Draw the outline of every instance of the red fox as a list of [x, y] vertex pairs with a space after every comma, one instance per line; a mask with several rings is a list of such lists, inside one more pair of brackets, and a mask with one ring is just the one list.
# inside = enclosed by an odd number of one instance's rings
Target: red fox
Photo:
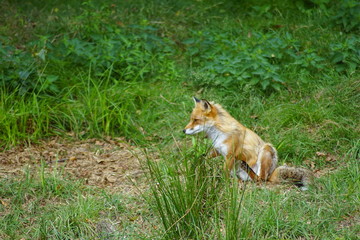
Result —
[[204, 99], [200, 100], [194, 97], [195, 106], [191, 114], [190, 121], [183, 131], [185, 134], [192, 135], [201, 132], [205, 132], [208, 138], [212, 140], [214, 148], [210, 155], [214, 157], [221, 155], [225, 158], [224, 169], [227, 177], [230, 173], [234, 173], [239, 180], [267, 181], [271, 183], [292, 182], [301, 187], [302, 190], [306, 190], [308, 185], [312, 179], [312, 172], [306, 169], [283, 166], [277, 167], [278, 159], [276, 149], [269, 143], [264, 142], [256, 133], [244, 126], [232, 117], [221, 105], [210, 102]]

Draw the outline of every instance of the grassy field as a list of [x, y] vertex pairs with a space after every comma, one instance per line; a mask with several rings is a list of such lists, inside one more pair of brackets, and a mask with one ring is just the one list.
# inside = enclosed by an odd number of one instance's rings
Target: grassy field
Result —
[[[142, 183], [140, 194], [130, 194], [88, 185], [85, 180], [65, 173], [64, 167], [50, 168], [43, 158], [34, 159], [35, 167], [24, 167], [21, 175], [5, 171], [5, 161], [0, 163], [0, 238], [9, 239], [358, 239], [360, 235], [360, 123], [360, 29], [360, 4], [353, 0], [243, 1], [230, 0], [168, 1], [153, 0], [119, 1], [5, 1], [0, 6], [0, 118], [0, 148], [5, 157], [8, 152], [34, 145], [55, 137], [72, 141], [125, 137], [129, 146], [141, 148], [145, 157], [138, 160], [144, 173]], [[235, 179], [226, 180], [222, 174], [222, 158], [206, 159], [202, 156], [209, 151], [209, 143], [200, 135], [195, 137], [183, 136], [182, 129], [187, 124], [193, 104], [192, 95], [218, 102], [243, 124], [277, 147], [281, 164], [308, 167], [318, 177], [308, 191], [303, 192], [292, 186], [271, 186], [248, 183], [240, 186]]]

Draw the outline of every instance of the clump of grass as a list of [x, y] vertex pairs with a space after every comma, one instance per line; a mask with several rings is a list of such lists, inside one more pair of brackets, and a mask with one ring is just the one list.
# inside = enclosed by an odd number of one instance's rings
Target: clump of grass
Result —
[[[31, 142], [43, 138], [55, 135], [65, 135], [70, 132], [72, 136], [82, 139], [84, 138], [121, 135], [140, 143], [145, 143], [144, 138], [151, 136], [156, 132], [163, 120], [167, 105], [169, 109], [174, 109], [173, 105], [166, 102], [168, 97], [177, 97], [183, 93], [179, 91], [174, 94], [165, 90], [178, 89], [178, 85], [164, 84], [160, 85], [151, 83], [146, 84], [126, 83], [113, 84], [114, 79], [109, 76], [99, 79], [91, 75], [81, 74], [75, 76], [77, 84], [63, 88], [62, 93], [55, 96], [45, 96], [34, 93], [24, 96], [20, 96], [15, 92], [11, 93], [1, 88], [0, 117], [0, 147], [5, 148], [24, 142]], [[151, 112], [143, 109], [155, 109]], [[156, 123], [152, 125], [148, 123]]]
[[18, 96], [15, 92], [9, 93], [1, 89], [0, 114], [0, 147], [14, 145], [24, 141], [31, 141], [48, 135], [50, 131], [51, 120], [49, 108], [52, 102], [50, 99], [43, 99], [34, 93], [31, 97]]
[[356, 215], [359, 209], [352, 206], [358, 201], [359, 190], [355, 186], [359, 184], [359, 176], [360, 166], [358, 162], [358, 142], [354, 142], [354, 146], [346, 157], [346, 162], [337, 172], [318, 178], [308, 192], [303, 192], [288, 186], [278, 186], [266, 187], [258, 184], [248, 183], [239, 186], [236, 179], [226, 179], [221, 172], [222, 159], [207, 159], [202, 155], [207, 153], [208, 145], [202, 145], [197, 142], [193, 147], [174, 156], [168, 156], [159, 163], [148, 159], [149, 175], [153, 197], [152, 204], [162, 221], [163, 227], [163, 238], [170, 239], [267, 239], [329, 238], [341, 236], [353, 238], [357, 235], [356, 226], [339, 229], [339, 222], [348, 216]]
[[209, 145], [205, 145], [201, 144], [193, 138], [193, 147], [187, 151], [166, 157], [166, 162], [154, 162], [150, 159], [147, 161], [149, 169], [149, 179], [151, 182], [151, 189], [155, 200], [154, 205], [160, 216], [164, 229], [164, 237], [168, 239], [185, 239], [189, 238], [202, 239], [218, 239], [224, 236], [228, 239], [233, 239], [239, 237], [239, 231], [237, 227], [239, 222], [243, 191], [237, 186], [237, 181], [233, 179], [228, 182], [223, 181], [223, 174], [219, 167], [219, 162], [208, 159], [204, 156], [208, 153]]

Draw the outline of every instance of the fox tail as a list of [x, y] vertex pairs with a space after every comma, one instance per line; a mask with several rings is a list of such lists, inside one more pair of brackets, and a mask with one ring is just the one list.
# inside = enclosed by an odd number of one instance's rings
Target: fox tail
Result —
[[281, 167], [277, 167], [271, 175], [269, 179], [270, 182], [275, 183], [280, 183], [289, 182], [294, 184], [299, 187], [300, 187], [301, 190], [306, 190], [308, 189], [308, 185], [313, 181], [313, 174], [310, 170], [302, 168], [298, 168], [286, 166], [279, 166]]

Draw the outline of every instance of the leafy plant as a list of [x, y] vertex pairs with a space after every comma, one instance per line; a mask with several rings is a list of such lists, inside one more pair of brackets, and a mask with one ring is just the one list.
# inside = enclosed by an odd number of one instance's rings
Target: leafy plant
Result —
[[[315, 66], [320, 67], [316, 64], [322, 59], [316, 56], [315, 60], [310, 59], [315, 54], [306, 52], [302, 55], [299, 51], [299, 43], [292, 38], [290, 34], [285, 34], [284, 39], [273, 33], [263, 33], [255, 32], [246, 37], [240, 32], [238, 37], [223, 33], [219, 34], [216, 31], [204, 33], [194, 33], [194, 38], [183, 42], [188, 46], [186, 54], [190, 57], [191, 65], [197, 71], [202, 72], [203, 79], [195, 79], [195, 83], [199, 85], [220, 86], [226, 88], [235, 88], [239, 85], [248, 83], [252, 85], [258, 85], [264, 90], [271, 88], [279, 90], [286, 81], [280, 71], [283, 67], [287, 68], [293, 63], [303, 63], [303, 67]], [[300, 59], [301, 61], [295, 62]]]
[[37, 39], [27, 42], [21, 50], [11, 46], [10, 39], [4, 39], [4, 43], [0, 44], [0, 53], [4, 56], [0, 61], [0, 86], [6, 87], [10, 91], [17, 90], [22, 95], [33, 92], [37, 94], [57, 94], [62, 86], [59, 77], [58, 72], [62, 72], [85, 71], [89, 70], [97, 76], [110, 75], [120, 81], [155, 81], [162, 77], [171, 79], [176, 78], [178, 73], [174, 66], [174, 62], [171, 58], [175, 52], [173, 41], [167, 38], [159, 37], [157, 33], [158, 29], [145, 23], [126, 26], [109, 21], [115, 14], [108, 5], [104, 5], [99, 8], [91, 2], [85, 2], [78, 16], [74, 18], [74, 23], [68, 27], [67, 32], [63, 34], [48, 33], [47, 35], [38, 35]]
[[331, 49], [330, 57], [332, 64], [334, 64], [338, 72], [343, 72], [347, 70], [351, 73], [353, 73], [357, 70], [360, 65], [360, 39], [354, 36], [350, 36], [352, 37], [346, 38], [344, 42], [336, 43], [330, 45], [330, 51]]
[[[87, 39], [72, 38], [67, 35], [59, 44], [60, 52], [54, 51], [53, 56], [54, 60], [62, 55], [65, 56], [65, 61], [80, 68], [91, 68], [97, 75], [101, 76], [104, 72], [110, 68], [112, 69], [112, 74], [120, 80], [131, 81], [159, 78], [163, 72], [172, 73], [172, 63], [167, 57], [171, 52], [168, 51], [168, 43], [159, 38], [155, 35], [156, 29], [149, 27], [134, 26], [128, 29], [133, 30], [140, 31], [140, 34], [133, 34], [130, 32], [122, 31], [118, 29], [113, 32], [108, 32], [105, 36], [97, 35], [91, 36]], [[162, 69], [160, 73], [158, 69]]]
[[[40, 64], [40, 59], [36, 59], [32, 54], [22, 49], [18, 49], [12, 46], [8, 45], [4, 45], [0, 42], [0, 53], [2, 57], [0, 59], [0, 87], [5, 88], [11, 91], [12, 90], [17, 89], [20, 94], [23, 95], [29, 92], [33, 91], [37, 91], [45, 90], [39, 88], [38, 81], [41, 74], [42, 67], [46, 67], [41, 63]], [[43, 81], [47, 81], [46, 76], [42, 78]]]
[[335, 23], [339, 25], [347, 32], [355, 31], [359, 32], [360, 30], [360, 5], [359, 1], [355, 0], [343, 0], [341, 1], [335, 1], [335, 3], [331, 2], [332, 6], [332, 8], [335, 14], [336, 15], [332, 17], [332, 19]]
[[305, 49], [303, 53], [295, 58], [296, 59], [293, 64], [298, 65], [301, 67], [303, 72], [307, 73], [307, 74], [311, 72], [320, 70], [324, 68], [324, 66], [325, 58], [322, 57], [318, 55], [314, 49]]
[[305, 2], [311, 2], [315, 7], [319, 7], [326, 17], [321, 21], [325, 24], [330, 24], [338, 26], [345, 32], [359, 32], [360, 28], [360, 5], [359, 1], [355, 0], [343, 0], [339, 1], [329, 0], [312, 0], [308, 1], [302, 1]]

